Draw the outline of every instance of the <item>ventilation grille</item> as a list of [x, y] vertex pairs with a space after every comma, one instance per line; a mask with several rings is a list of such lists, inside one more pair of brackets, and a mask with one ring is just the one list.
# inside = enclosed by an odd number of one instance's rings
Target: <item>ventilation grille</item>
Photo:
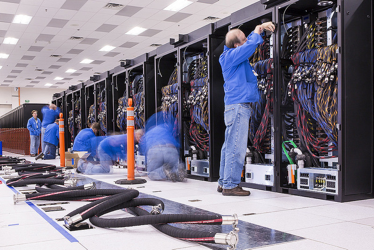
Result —
[[85, 38], [82, 37], [72, 36], [68, 39], [71, 40], [82, 40]]
[[125, 6], [121, 4], [111, 3], [109, 3], [105, 5], [104, 8], [107, 9], [111, 9], [116, 10], [121, 9]]
[[57, 57], [58, 58], [63, 56], [60, 55], [50, 55], [50, 57]]
[[220, 19], [219, 17], [218, 17], [209, 16], [203, 19], [205, 21], [214, 21]]
[[34, 80], [31, 78], [25, 78], [25, 80]]
[[43, 69], [35, 69], [35, 71], [43, 71]]
[[151, 44], [150, 47], [158, 47], [162, 45], [163, 44]]

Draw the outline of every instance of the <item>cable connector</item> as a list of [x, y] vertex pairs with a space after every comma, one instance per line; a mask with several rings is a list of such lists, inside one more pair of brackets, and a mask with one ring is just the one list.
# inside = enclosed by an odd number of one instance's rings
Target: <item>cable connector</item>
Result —
[[234, 230], [227, 234], [221, 233], [217, 233], [214, 237], [215, 243], [218, 244], [228, 245], [227, 250], [235, 250], [237, 246], [239, 240], [238, 231], [239, 233], [239, 228], [234, 228]]
[[232, 216], [222, 216], [222, 225], [233, 225], [233, 229], [234, 227], [235, 229], [238, 224], [238, 218], [237, 214], [233, 214]]
[[95, 190], [96, 188], [96, 183], [94, 182], [87, 184], [84, 185], [84, 189], [87, 190]]
[[13, 169], [9, 169], [1, 171], [0, 170], [0, 175], [9, 175], [13, 173], [15, 173], [17, 172]]
[[12, 166], [2, 166], [2, 170], [11, 170], [12, 168]]
[[5, 175], [1, 177], [4, 179], [10, 179], [15, 178], [20, 176], [18, 175]]
[[153, 215], [157, 215], [162, 213], [163, 211], [161, 204], [156, 205], [158, 206], [153, 206], [151, 212], [149, 212]]
[[26, 201], [26, 195], [24, 194], [14, 194], [13, 197], [14, 202], [15, 206], [18, 202], [22, 201]]
[[79, 214], [77, 214], [71, 217], [69, 216], [65, 216], [64, 219], [63, 217], [65, 225], [68, 227], [69, 227], [83, 220], [82, 216]]
[[65, 186], [68, 187], [76, 187], [77, 181], [76, 179], [68, 179], [70, 180], [65, 180], [64, 183]]

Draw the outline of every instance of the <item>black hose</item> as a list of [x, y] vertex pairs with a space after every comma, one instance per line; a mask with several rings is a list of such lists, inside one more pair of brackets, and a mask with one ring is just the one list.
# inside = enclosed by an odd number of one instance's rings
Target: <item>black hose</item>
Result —
[[55, 184], [64, 185], [64, 180], [56, 179], [28, 179], [24, 180], [20, 179], [21, 180], [13, 181], [8, 180], [6, 184], [9, 186], [18, 187], [27, 185], [32, 184], [44, 184], [42, 185], [49, 184]]
[[67, 188], [63, 188], [59, 187], [58, 189], [50, 189], [38, 187], [35, 188], [36, 191], [40, 193], [44, 193], [49, 192], [47, 193], [53, 192], [57, 192], [69, 190], [83, 190], [85, 189], [83, 185], [81, 186]]
[[[211, 243], [215, 243], [214, 237], [216, 233], [212, 232], [204, 232], [193, 230], [192, 230], [177, 228], [167, 224], [155, 225], [157, 224], [152, 224], [152, 226], [156, 228], [158, 230], [172, 237], [174, 237], [183, 240], [198, 242]], [[137, 215], [141, 217], [145, 216], [149, 216], [150, 213], [140, 208], [136, 207], [134, 208], [129, 208], [130, 211]]]

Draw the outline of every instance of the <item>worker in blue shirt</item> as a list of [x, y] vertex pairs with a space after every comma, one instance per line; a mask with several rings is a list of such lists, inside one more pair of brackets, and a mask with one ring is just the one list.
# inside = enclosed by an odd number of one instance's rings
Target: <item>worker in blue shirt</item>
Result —
[[40, 136], [42, 124], [39, 118], [37, 118], [37, 112], [36, 110], [32, 110], [32, 117], [28, 120], [27, 127], [30, 132], [30, 156], [35, 157], [38, 152], [38, 151], [40, 144]]
[[85, 151], [90, 152], [91, 150], [91, 139], [96, 137], [97, 132], [100, 130], [100, 124], [96, 122], [92, 123], [90, 128], [86, 128], [80, 131], [76, 137], [75, 136], [73, 147], [73, 151]]
[[174, 182], [179, 181], [184, 181], [186, 174], [185, 166], [179, 162], [179, 152], [180, 146], [177, 138], [173, 137], [174, 119], [169, 117], [166, 121], [164, 118], [164, 112], [160, 111], [149, 118], [146, 124], [146, 133], [142, 138], [140, 143], [141, 149], [145, 154], [146, 158], [148, 177], [152, 180], [160, 181], [161, 180], [170, 180]]
[[259, 100], [259, 94], [257, 86], [257, 78], [252, 67], [249, 63], [248, 58], [254, 53], [256, 49], [263, 41], [260, 35], [265, 29], [274, 33], [275, 27], [272, 22], [267, 22], [257, 26], [255, 29], [247, 38], [241, 30], [237, 29], [233, 29], [226, 33], [224, 50], [219, 59], [224, 80], [224, 89], [225, 95], [224, 100], [225, 106], [224, 119], [226, 127], [225, 134], [225, 140], [221, 149], [220, 172], [217, 191], [226, 196], [249, 196], [250, 192], [242, 189], [239, 185], [243, 168], [248, 139], [248, 133], [249, 121], [252, 111], [250, 104]]
[[44, 137], [45, 148], [43, 152], [36, 157], [35, 160], [37, 160], [41, 158], [45, 160], [50, 159], [55, 159], [56, 157], [56, 147], [58, 146], [59, 140], [59, 124], [58, 126], [59, 120], [57, 119], [56, 118], [55, 122], [47, 126]]
[[55, 104], [51, 104], [48, 106], [43, 107], [41, 111], [42, 111], [43, 117], [41, 133], [42, 148], [42, 152], [44, 152], [45, 149], [44, 136], [47, 126], [54, 123], [55, 119], [57, 119], [59, 116], [60, 110]]
[[[127, 133], [122, 135], [116, 135], [107, 137], [103, 140], [100, 143], [97, 150], [97, 156], [99, 159], [100, 163], [98, 164], [92, 161], [87, 161], [86, 164], [81, 164], [81, 159], [78, 163], [78, 172], [85, 174], [95, 174], [112, 173], [112, 167], [116, 161], [121, 160], [127, 160]], [[134, 143], [138, 142], [143, 134], [142, 130], [136, 130], [134, 136]]]

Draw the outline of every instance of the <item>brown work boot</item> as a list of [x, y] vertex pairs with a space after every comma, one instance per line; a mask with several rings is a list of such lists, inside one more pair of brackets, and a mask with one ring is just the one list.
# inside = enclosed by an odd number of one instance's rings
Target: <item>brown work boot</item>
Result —
[[218, 185], [217, 190], [217, 192], [222, 193], [223, 189], [222, 187]]
[[250, 195], [250, 191], [246, 191], [241, 188], [241, 187], [238, 186], [232, 189], [223, 189], [222, 194], [222, 195], [227, 196], [248, 196]]

